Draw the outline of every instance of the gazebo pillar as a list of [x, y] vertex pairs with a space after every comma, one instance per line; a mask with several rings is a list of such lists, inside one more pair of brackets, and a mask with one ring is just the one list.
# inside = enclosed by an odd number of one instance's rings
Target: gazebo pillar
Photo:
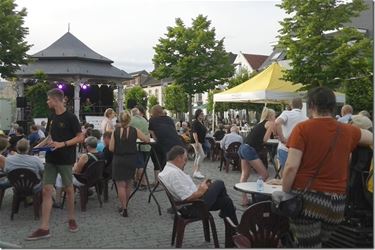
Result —
[[80, 106], [80, 95], [79, 97], [80, 89], [80, 81], [76, 81], [74, 84], [74, 113], [77, 117], [79, 121], [80, 120], [79, 116]]
[[124, 105], [124, 98], [123, 87], [122, 83], [117, 83], [117, 87], [118, 101], [118, 114], [124, 110], [123, 103]]

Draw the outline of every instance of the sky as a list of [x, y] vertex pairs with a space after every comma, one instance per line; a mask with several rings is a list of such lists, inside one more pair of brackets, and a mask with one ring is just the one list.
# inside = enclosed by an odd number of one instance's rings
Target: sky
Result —
[[191, 20], [202, 14], [208, 18], [216, 31], [216, 39], [224, 38], [225, 50], [236, 54], [241, 53], [269, 55], [272, 51], [272, 46], [277, 40], [278, 31], [281, 27], [279, 23], [286, 15], [278, 6], [274, 6], [281, 1], [237, 1], [191, 0], [187, 1], [181, 0], [66, 0], [16, 0], [17, 9], [25, 7], [28, 12], [24, 26], [29, 28], [29, 33], [26, 38], [26, 42], [33, 45], [28, 53], [32, 55], [46, 48], [66, 33], [70, 22], [70, 32], [94, 51], [114, 61], [113, 65], [129, 73], [145, 69], [149, 72], [153, 70], [152, 60], [154, 53], [153, 47], [157, 44], [160, 37], [164, 37], [168, 26], [174, 26], [176, 17], [180, 17], [187, 26], [191, 26]]

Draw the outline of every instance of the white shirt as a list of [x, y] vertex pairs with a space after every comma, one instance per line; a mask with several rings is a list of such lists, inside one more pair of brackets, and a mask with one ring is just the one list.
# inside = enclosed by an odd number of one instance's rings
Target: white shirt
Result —
[[352, 115], [353, 114], [347, 114], [342, 117], [341, 117], [336, 121], [347, 124], [349, 121]]
[[[287, 141], [294, 127], [299, 123], [308, 119], [304, 113], [299, 109], [293, 109], [290, 111], [287, 110], [282, 112], [276, 120], [277, 123], [280, 119], [283, 121], [282, 126], [282, 132], [284, 136], [284, 137]], [[284, 143], [279, 142], [278, 149], [282, 149], [283, 150], [288, 151], [288, 149]]]
[[190, 176], [182, 171], [182, 170], [173, 164], [168, 161], [162, 172], [160, 172], [158, 176], [162, 181], [166, 187], [173, 196], [175, 198], [180, 201], [184, 200], [191, 196], [193, 193], [197, 191], [197, 187]]
[[110, 120], [106, 117], [104, 117], [104, 119], [102, 121], [101, 126], [101, 130], [103, 134], [107, 131], [110, 130], [114, 130], [114, 126], [113, 125], [112, 120]]
[[38, 132], [39, 137], [41, 138], [45, 138], [45, 135], [43, 131], [39, 129]]
[[225, 150], [228, 148], [231, 143], [236, 142], [240, 142], [241, 144], [243, 143], [243, 139], [241, 135], [240, 135], [235, 132], [231, 132], [231, 133], [225, 135], [221, 141], [220, 142], [220, 147]]

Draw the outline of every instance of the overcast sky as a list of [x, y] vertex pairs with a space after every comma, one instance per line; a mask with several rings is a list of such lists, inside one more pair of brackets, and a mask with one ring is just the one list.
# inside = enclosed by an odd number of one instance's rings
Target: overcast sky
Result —
[[226, 50], [237, 54], [241, 51], [244, 53], [269, 55], [272, 51], [272, 45], [276, 40], [277, 32], [280, 28], [279, 22], [285, 17], [284, 11], [274, 5], [280, 1], [204, 1], [192, 0], [188, 1], [146, 0], [22, 0], [15, 0], [19, 8], [26, 7], [28, 14], [25, 20], [25, 26], [29, 28], [28, 43], [33, 45], [29, 53], [33, 54], [44, 49], [58, 39], [68, 31], [68, 23], [70, 23], [70, 32], [96, 52], [114, 61], [114, 66], [124, 70], [129, 73], [144, 69], [151, 71], [153, 67], [152, 60], [154, 52], [153, 47], [157, 44], [160, 37], [164, 37], [168, 26], [175, 26], [175, 18], [180, 17], [186, 25], [190, 26], [191, 20], [200, 14], [207, 16], [212, 21], [211, 26], [216, 28], [216, 39], [225, 38], [224, 42]]

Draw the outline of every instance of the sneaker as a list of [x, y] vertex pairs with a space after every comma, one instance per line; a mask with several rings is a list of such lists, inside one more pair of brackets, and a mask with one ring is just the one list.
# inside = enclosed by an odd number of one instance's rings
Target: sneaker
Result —
[[41, 239], [48, 238], [51, 236], [48, 228], [47, 230], [41, 229], [39, 228], [26, 238], [26, 240], [30, 241], [33, 240], [37, 240]]
[[72, 232], [77, 232], [79, 230], [75, 220], [74, 219], [70, 219], [68, 222], [69, 226], [69, 231]]
[[197, 171], [193, 173], [193, 177], [198, 179], [202, 179], [206, 177], [200, 173], [202, 172], [199, 171]]

